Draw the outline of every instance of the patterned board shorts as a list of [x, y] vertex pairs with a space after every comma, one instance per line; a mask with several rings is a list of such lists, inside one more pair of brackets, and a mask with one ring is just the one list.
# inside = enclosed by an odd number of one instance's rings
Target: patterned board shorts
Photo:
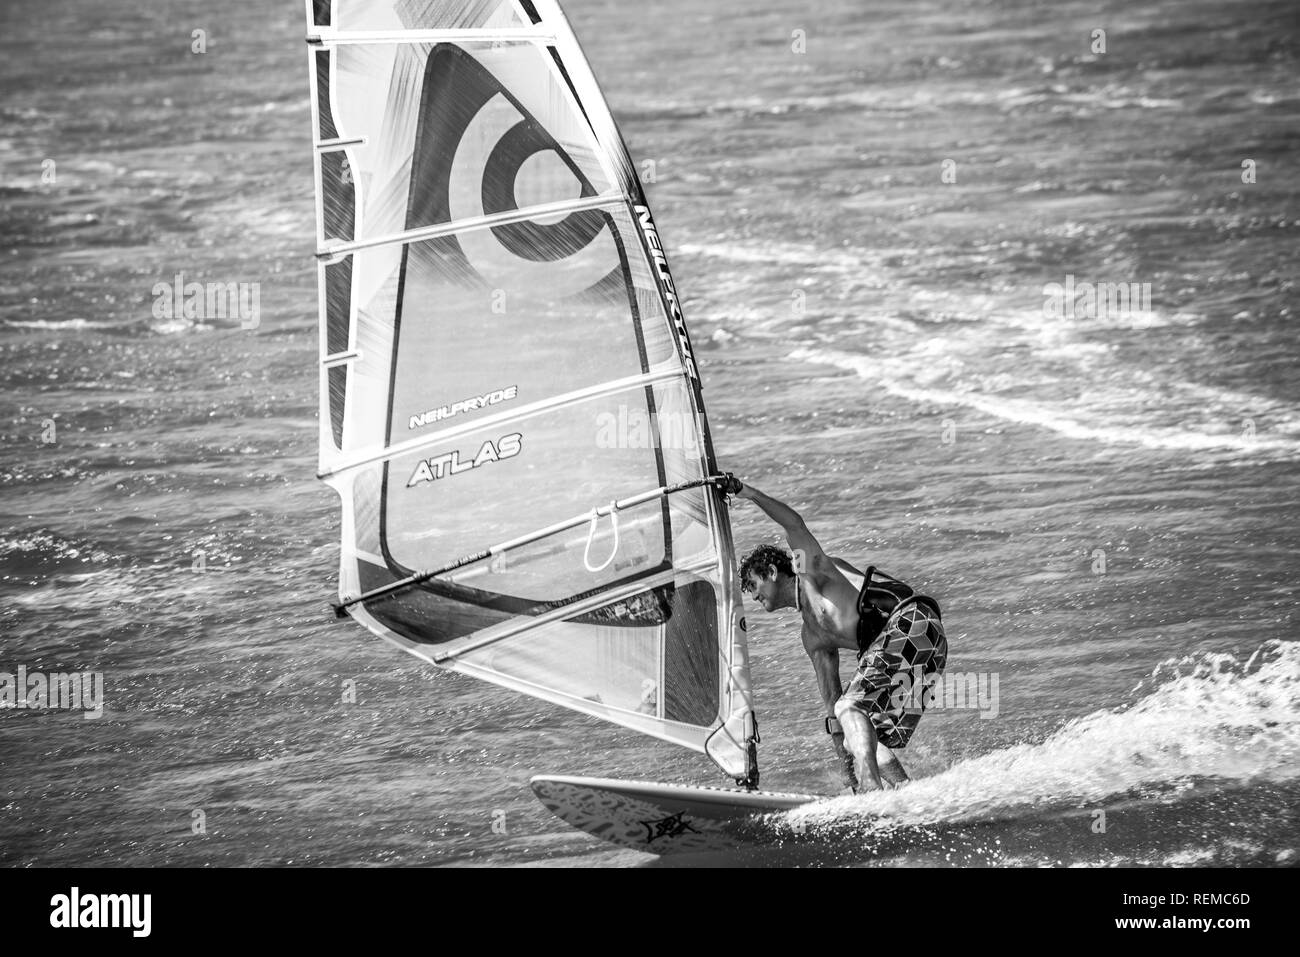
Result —
[[859, 668], [848, 688], [834, 706], [837, 720], [850, 708], [866, 715], [875, 727], [879, 742], [892, 749], [905, 748], [924, 712], [927, 684], [932, 684], [945, 667], [949, 647], [942, 623], [935, 610], [923, 601], [908, 601], [899, 605], [887, 619], [880, 635], [860, 656]]

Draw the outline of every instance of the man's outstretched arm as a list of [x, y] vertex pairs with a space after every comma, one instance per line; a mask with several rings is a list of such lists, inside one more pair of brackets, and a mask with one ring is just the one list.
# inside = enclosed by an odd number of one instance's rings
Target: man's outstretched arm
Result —
[[736, 496], [751, 500], [783, 528], [792, 549], [801, 550], [805, 553], [810, 571], [822, 560], [829, 560], [801, 516], [791, 507], [745, 483]]

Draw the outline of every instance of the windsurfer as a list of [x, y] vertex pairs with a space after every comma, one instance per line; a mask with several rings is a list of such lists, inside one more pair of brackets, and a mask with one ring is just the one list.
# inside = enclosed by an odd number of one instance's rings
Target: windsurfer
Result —
[[[871, 568], [864, 574], [845, 559], [828, 557], [799, 514], [785, 504], [727, 474], [721, 485], [727, 493], [752, 501], [784, 529], [794, 556], [773, 545], [761, 545], [745, 558], [740, 569], [743, 591], [753, 594], [766, 611], [794, 607], [802, 613], [802, 644], [812, 662], [827, 712], [826, 724], [842, 767], [845, 783], [856, 791], [894, 787], [909, 779], [893, 750], [905, 747], [920, 718], [922, 695], [909, 695], [913, 681], [942, 672], [948, 650], [937, 603]], [[860, 666], [847, 691], [842, 688], [838, 663], [841, 649], [856, 652]]]

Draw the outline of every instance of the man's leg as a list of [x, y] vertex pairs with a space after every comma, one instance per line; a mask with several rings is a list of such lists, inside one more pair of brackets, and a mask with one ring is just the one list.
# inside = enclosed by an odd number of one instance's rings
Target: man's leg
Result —
[[845, 744], [855, 761], [859, 792], [881, 789], [876, 780], [881, 779], [881, 772], [877, 762], [877, 741], [874, 727], [865, 714], [853, 707], [837, 708], [837, 715], [845, 735]]
[[832, 741], [835, 754], [839, 760], [842, 779], [847, 789], [853, 792], [857, 791], [857, 779], [855, 771], [856, 762], [854, 756], [845, 748], [845, 736], [842, 729], [832, 733]]
[[899, 785], [910, 780], [905, 770], [894, 753], [883, 744], [877, 744], [877, 761], [883, 779], [894, 785]]

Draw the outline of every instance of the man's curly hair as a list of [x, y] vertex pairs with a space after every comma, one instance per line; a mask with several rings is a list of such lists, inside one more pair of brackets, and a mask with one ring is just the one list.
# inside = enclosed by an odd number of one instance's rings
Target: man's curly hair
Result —
[[769, 566], [775, 566], [780, 573], [793, 576], [794, 572], [791, 554], [780, 547], [768, 544], [758, 546], [745, 557], [740, 567], [740, 575], [742, 587], [748, 584], [750, 571], [754, 573], [760, 578], [764, 578]]

